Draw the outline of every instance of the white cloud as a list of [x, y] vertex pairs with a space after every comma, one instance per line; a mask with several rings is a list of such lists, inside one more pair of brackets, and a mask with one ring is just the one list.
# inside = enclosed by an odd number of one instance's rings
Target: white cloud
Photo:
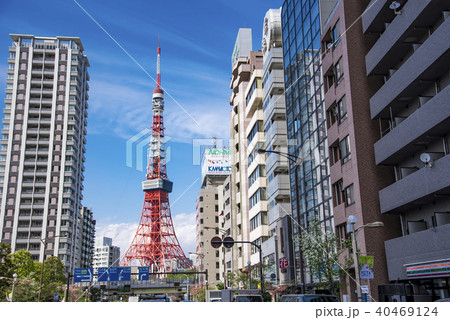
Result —
[[[104, 81], [94, 80], [91, 84], [91, 92], [89, 124], [88, 130], [90, 134], [107, 133], [126, 139], [131, 137], [141, 130], [150, 127], [152, 114], [151, 104], [152, 96], [151, 91], [147, 88], [134, 85], [118, 84]], [[191, 101], [187, 104], [181, 100], [174, 101], [166, 96], [166, 106], [165, 119], [166, 133], [172, 137], [173, 141], [191, 143], [192, 139], [217, 137], [225, 139], [229, 139], [229, 112], [224, 103], [219, 99], [209, 98], [208, 100], [199, 98], [199, 101]]]
[[[97, 224], [96, 233], [96, 238], [107, 237], [112, 238], [113, 245], [120, 247], [121, 258], [123, 257], [132, 242], [134, 236], [138, 227], [138, 223], [130, 223], [108, 224], [102, 225], [101, 222]], [[188, 258], [188, 252], [195, 251], [196, 234], [195, 213], [188, 214], [182, 213], [172, 216], [172, 218], [176, 235], [185, 254]]]

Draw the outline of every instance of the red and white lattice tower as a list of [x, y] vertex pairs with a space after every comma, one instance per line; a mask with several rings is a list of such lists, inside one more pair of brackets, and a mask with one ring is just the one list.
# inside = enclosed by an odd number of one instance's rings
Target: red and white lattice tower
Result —
[[166, 272], [173, 271], [174, 268], [181, 269], [191, 269], [192, 267], [189, 261], [186, 257], [177, 239], [173, 225], [170, 211], [169, 198], [169, 194], [172, 190], [173, 183], [168, 180], [166, 166], [163, 113], [164, 109], [164, 93], [161, 87], [160, 62], [160, 48], [158, 45], [157, 54], [157, 72], [156, 87], [153, 92], [152, 106], [153, 114], [152, 131], [149, 149], [149, 157], [146, 180], [142, 182], [142, 185], [145, 196], [141, 217], [135, 236], [129, 248], [122, 259], [121, 265], [126, 266], [130, 265], [133, 260], [138, 260], [141, 266], [149, 266], [152, 272]]

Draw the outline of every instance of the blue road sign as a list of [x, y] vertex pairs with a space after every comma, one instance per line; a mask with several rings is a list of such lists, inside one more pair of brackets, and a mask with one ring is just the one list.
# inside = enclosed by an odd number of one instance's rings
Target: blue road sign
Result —
[[108, 268], [98, 268], [98, 280], [99, 282], [110, 281], [130, 281], [131, 279], [131, 267], [112, 267]]
[[92, 268], [75, 268], [74, 271], [74, 281], [75, 283], [80, 282], [93, 282], [93, 275], [94, 273]]
[[97, 271], [98, 280], [99, 282], [112, 281], [110, 280], [109, 279], [109, 268], [103, 267], [99, 267]]
[[59, 294], [60, 293], [56, 292], [54, 294], [54, 302], [59, 302]]
[[149, 279], [149, 267], [147, 266], [143, 266], [145, 267], [138, 267], [138, 274], [139, 272], [138, 279], [140, 281], [148, 281]]

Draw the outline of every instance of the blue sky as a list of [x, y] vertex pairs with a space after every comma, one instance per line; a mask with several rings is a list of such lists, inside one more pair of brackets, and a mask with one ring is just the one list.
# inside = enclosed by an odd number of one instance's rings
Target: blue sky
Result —
[[[268, 9], [281, 7], [283, 1], [256, 0], [246, 1], [224, 0], [166, 1], [64, 0], [22, 1], [0, 1], [0, 71], [6, 79], [8, 48], [11, 44], [10, 33], [27, 34], [38, 36], [75, 36], [80, 38], [90, 62], [90, 89], [84, 198], [83, 204], [93, 210], [97, 223], [97, 236], [105, 235], [113, 237], [124, 253], [135, 230], [140, 217], [143, 201], [141, 182], [145, 177], [145, 173], [139, 170], [134, 156], [132, 167], [126, 165], [126, 141], [151, 125], [151, 100], [156, 70], [156, 51], [159, 34], [161, 39], [161, 63], [162, 85], [165, 90], [165, 115], [166, 135], [170, 137], [171, 160], [168, 164], [168, 176], [174, 183], [174, 189], [170, 197], [172, 214], [178, 237], [185, 252], [195, 251], [195, 210], [196, 198], [200, 185], [200, 166], [193, 164], [193, 139], [207, 139], [215, 136], [227, 141], [229, 137], [229, 101], [230, 91], [231, 55], [239, 27], [252, 28], [254, 50], [259, 50], [261, 46], [263, 19]], [[134, 150], [133, 156], [141, 151]]]

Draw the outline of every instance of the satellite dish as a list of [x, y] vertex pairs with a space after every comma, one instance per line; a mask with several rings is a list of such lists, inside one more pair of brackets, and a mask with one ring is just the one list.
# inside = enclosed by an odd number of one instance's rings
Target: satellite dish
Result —
[[420, 159], [423, 163], [428, 164], [431, 160], [431, 156], [427, 153], [423, 153], [420, 155]]
[[389, 8], [393, 10], [395, 10], [399, 8], [400, 7], [400, 3], [398, 1], [394, 1], [390, 4]]

